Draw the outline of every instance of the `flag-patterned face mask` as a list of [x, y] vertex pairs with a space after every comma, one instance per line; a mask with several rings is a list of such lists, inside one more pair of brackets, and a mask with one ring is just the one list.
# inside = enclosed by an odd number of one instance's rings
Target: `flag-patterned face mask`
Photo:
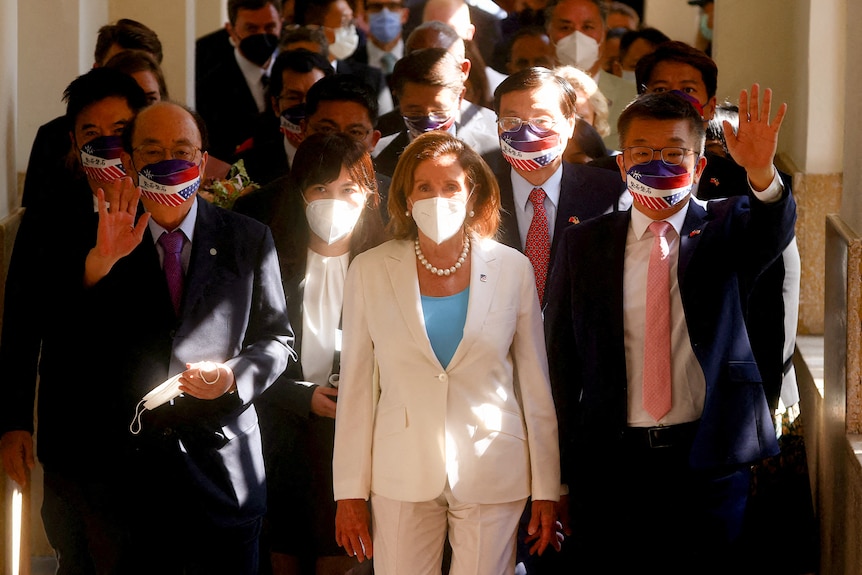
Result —
[[525, 171], [534, 171], [545, 167], [554, 162], [561, 154], [563, 150], [560, 135], [554, 131], [540, 132], [527, 123], [523, 123], [520, 128], [514, 131], [505, 131], [500, 136], [500, 143], [502, 152], [505, 158], [513, 167]]
[[167, 206], [178, 206], [190, 198], [199, 189], [201, 178], [199, 165], [185, 160], [169, 159], [144, 166], [139, 173], [139, 185], [145, 198]]
[[88, 142], [81, 147], [80, 152], [81, 163], [86, 176], [92, 180], [103, 182], [111, 182], [124, 177], [126, 173], [121, 161], [122, 144], [120, 136], [100, 136]]
[[298, 147], [304, 139], [301, 126], [301, 122], [307, 118], [306, 103], [301, 103], [284, 110], [280, 116], [280, 129], [285, 138], [295, 147]]
[[676, 205], [686, 198], [690, 192], [693, 184], [692, 173], [682, 165], [669, 165], [661, 160], [653, 160], [646, 163], [632, 166], [627, 172], [627, 187], [632, 194], [634, 201], [648, 208], [655, 210], [663, 210]]

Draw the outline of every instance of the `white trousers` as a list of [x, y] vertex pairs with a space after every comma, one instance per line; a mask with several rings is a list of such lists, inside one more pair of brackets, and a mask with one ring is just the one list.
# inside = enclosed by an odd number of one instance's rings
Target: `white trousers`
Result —
[[448, 533], [452, 551], [451, 575], [514, 575], [515, 565], [517, 527], [527, 499], [498, 504], [469, 504], [456, 500], [447, 482], [444, 492], [434, 500], [418, 503], [397, 501], [372, 493], [371, 498], [374, 564], [375, 575], [440, 575], [444, 543]]

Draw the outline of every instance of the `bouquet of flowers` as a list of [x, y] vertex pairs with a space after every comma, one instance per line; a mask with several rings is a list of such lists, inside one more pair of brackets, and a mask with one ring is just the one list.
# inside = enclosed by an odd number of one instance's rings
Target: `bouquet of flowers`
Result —
[[230, 166], [225, 179], [211, 179], [205, 182], [199, 190], [199, 195], [208, 201], [226, 209], [231, 209], [236, 199], [261, 187], [249, 178], [242, 159]]

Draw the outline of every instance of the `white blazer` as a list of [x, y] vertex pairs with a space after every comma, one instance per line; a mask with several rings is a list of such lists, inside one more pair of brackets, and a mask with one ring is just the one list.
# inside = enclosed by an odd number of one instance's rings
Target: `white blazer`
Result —
[[522, 253], [493, 241], [474, 239], [471, 251], [470, 291], [463, 337], [448, 367], [444, 369], [434, 354], [424, 324], [413, 241], [393, 240], [357, 256], [349, 268], [344, 292], [343, 347], [334, 450], [334, 498], [368, 498], [371, 491], [391, 499], [413, 502], [433, 500], [443, 492], [447, 478], [455, 498], [468, 503], [503, 503], [531, 496], [538, 500], [558, 500], [560, 485], [557, 422], [549, 382], [542, 320], [531, 265]]

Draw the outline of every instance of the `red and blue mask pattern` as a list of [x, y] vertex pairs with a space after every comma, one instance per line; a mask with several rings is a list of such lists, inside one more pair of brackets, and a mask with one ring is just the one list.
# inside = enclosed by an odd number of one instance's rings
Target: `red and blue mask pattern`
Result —
[[120, 136], [101, 136], [88, 142], [81, 147], [80, 154], [82, 167], [87, 177], [95, 181], [110, 182], [124, 177], [126, 173], [121, 161], [122, 144]]
[[538, 132], [528, 124], [523, 124], [518, 130], [505, 132], [500, 135], [500, 142], [503, 155], [507, 162], [517, 169], [525, 171], [534, 171], [545, 167], [554, 162], [561, 154], [563, 150], [559, 135], [555, 132]]
[[627, 187], [633, 196], [634, 201], [652, 210], [663, 210], [676, 205], [687, 197], [691, 190], [693, 183], [692, 174], [685, 167], [665, 164], [662, 160], [653, 160], [647, 163], [636, 165], [630, 168], [627, 173]]
[[201, 177], [199, 165], [185, 160], [168, 159], [145, 166], [139, 173], [139, 185], [145, 198], [167, 206], [178, 206], [190, 198], [199, 189]]

